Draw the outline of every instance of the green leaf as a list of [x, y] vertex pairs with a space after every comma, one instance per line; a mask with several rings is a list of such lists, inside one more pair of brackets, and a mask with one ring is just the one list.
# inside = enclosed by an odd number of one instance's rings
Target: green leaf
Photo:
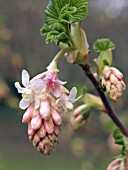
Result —
[[61, 40], [65, 38], [64, 34], [65, 36], [65, 32], [61, 32], [61, 33], [58, 31], [52, 31], [48, 33], [46, 41], [47, 43], [55, 41], [57, 43]]
[[115, 49], [115, 45], [111, 40], [104, 38], [103, 39], [99, 39], [94, 43], [93, 48], [96, 52], [104, 52], [110, 49]]
[[82, 114], [84, 120], [85, 120], [89, 117], [91, 109], [91, 107], [89, 105], [85, 104], [85, 106], [83, 110], [81, 110], [81, 114]]
[[121, 130], [117, 129], [114, 131], [114, 136], [115, 142], [116, 144], [121, 145], [124, 147], [125, 146], [125, 142], [124, 141], [123, 136], [120, 131]]
[[40, 31], [41, 35], [44, 35], [48, 33], [52, 30], [52, 27], [47, 24], [44, 24], [44, 25], [41, 29]]
[[82, 20], [83, 18], [87, 16], [88, 12], [88, 1], [86, 0], [50, 0], [50, 1], [45, 11], [45, 15], [46, 23], [50, 24], [51, 25], [56, 23], [57, 22], [65, 22], [70, 23], [70, 24], [74, 22], [78, 22]]
[[57, 43], [61, 40], [64, 40], [66, 36], [65, 37], [66, 32], [65, 34], [66, 31], [65, 28], [62, 24], [58, 23], [57, 22], [55, 26], [54, 24], [54, 26], [51, 30], [51, 26], [48, 26], [46, 23], [42, 28], [41, 33], [43, 34], [47, 34], [46, 44], [47, 43], [54, 41]]

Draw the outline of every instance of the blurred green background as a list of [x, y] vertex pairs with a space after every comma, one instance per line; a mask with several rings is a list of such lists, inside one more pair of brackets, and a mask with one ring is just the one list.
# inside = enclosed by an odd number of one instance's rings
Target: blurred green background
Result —
[[[27, 126], [22, 124], [21, 121], [23, 112], [18, 108], [18, 104], [20, 97], [14, 87], [14, 81], [21, 81], [21, 70], [26, 69], [33, 76], [45, 70], [45, 68], [59, 49], [53, 44], [45, 45], [45, 37], [40, 37], [40, 29], [44, 22], [44, 10], [49, 0], [0, 0], [0, 170], [70, 170], [103, 170], [114, 155], [120, 152], [117, 146], [113, 144], [112, 137], [110, 132], [114, 129], [113, 123], [108, 119], [106, 115], [93, 111], [86, 126], [74, 134], [72, 134], [70, 127], [65, 119], [58, 145], [55, 147], [55, 151], [50, 156], [46, 157], [37, 152], [28, 140], [27, 133]], [[106, 37], [111, 39], [116, 45], [116, 49], [114, 52], [114, 61], [113, 65], [120, 69], [124, 74], [124, 80], [127, 86], [128, 82], [127, 76], [128, 70], [128, 58], [127, 60], [128, 52], [128, 0], [89, 0], [89, 15], [82, 23], [82, 27], [86, 30], [87, 36], [91, 51], [90, 55], [91, 62], [96, 56], [92, 49], [93, 42], [98, 38]], [[85, 85], [83, 84], [90, 85], [88, 91], [93, 92], [93, 88], [89, 81], [83, 76], [82, 71], [78, 66], [68, 64], [64, 58], [60, 63], [59, 67], [60, 69], [60, 79], [68, 81], [68, 86], [70, 87], [76, 84]], [[121, 100], [117, 105], [112, 103], [123, 122], [127, 125], [128, 119], [127, 113], [128, 109], [127, 88]]]

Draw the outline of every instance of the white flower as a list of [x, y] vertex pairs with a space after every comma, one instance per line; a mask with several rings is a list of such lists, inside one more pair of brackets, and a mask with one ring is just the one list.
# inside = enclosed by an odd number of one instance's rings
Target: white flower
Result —
[[67, 109], [72, 110], [73, 110], [73, 103], [74, 103], [82, 96], [80, 96], [77, 98], [76, 99], [77, 91], [76, 87], [73, 87], [70, 92], [70, 93], [68, 97], [66, 93], [63, 93], [61, 97], [62, 98], [60, 98], [56, 100], [56, 104], [60, 107], [62, 107], [65, 112], [67, 112]]
[[[22, 73], [22, 83], [24, 87], [21, 87], [19, 82], [17, 82], [15, 83], [15, 87], [16, 87], [19, 93], [21, 93], [23, 98], [21, 100], [19, 104], [19, 107], [24, 110], [25, 109], [33, 102], [35, 102], [35, 108], [38, 108], [40, 104], [40, 101], [38, 97], [37, 93], [34, 92], [34, 86], [36, 90], [37, 88], [37, 84], [35, 83], [33, 82], [37, 80], [38, 79], [32, 79], [30, 82], [29, 78], [30, 80], [30, 77], [27, 71], [25, 70], [23, 70]], [[35, 84], [35, 86], [33, 85]]]

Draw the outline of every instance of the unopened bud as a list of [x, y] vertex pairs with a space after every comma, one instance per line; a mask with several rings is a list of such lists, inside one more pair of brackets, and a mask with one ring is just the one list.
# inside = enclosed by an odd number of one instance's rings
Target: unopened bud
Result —
[[54, 132], [54, 124], [52, 119], [51, 116], [48, 120], [44, 120], [44, 126], [48, 134], [50, 134]]
[[41, 102], [40, 111], [40, 115], [41, 115], [43, 119], [48, 119], [51, 111], [50, 104], [48, 100], [47, 99]]
[[22, 123], [28, 123], [31, 119], [31, 114], [33, 111], [34, 107], [35, 106], [31, 104], [27, 110], [25, 112], [22, 119]]
[[125, 159], [121, 158], [117, 158], [117, 159], [110, 163], [107, 168], [106, 170], [128, 170], [128, 167], [126, 161], [125, 163]]
[[51, 109], [51, 113], [53, 120], [56, 125], [61, 125], [62, 121], [61, 115], [60, 114], [57, 110], [52, 107]]
[[36, 130], [40, 128], [42, 124], [42, 119], [40, 115], [38, 115], [34, 117], [31, 119], [31, 125], [32, 129]]
[[85, 120], [88, 118], [91, 108], [89, 105], [85, 104], [84, 104], [80, 106], [75, 109], [71, 117], [71, 123], [74, 130], [76, 130], [80, 128], [84, 123], [85, 125]]
[[102, 86], [106, 88], [106, 92], [110, 95], [109, 96], [113, 101], [117, 102], [120, 97], [121, 97], [124, 90], [125, 90], [126, 86], [122, 79], [123, 78], [123, 74], [117, 69], [113, 67], [110, 67], [106, 66], [103, 71], [103, 75], [101, 83], [102, 83]]

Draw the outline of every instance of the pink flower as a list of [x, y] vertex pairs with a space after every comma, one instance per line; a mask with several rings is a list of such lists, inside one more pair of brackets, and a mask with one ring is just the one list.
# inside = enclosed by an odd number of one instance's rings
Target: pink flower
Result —
[[46, 74], [45, 79], [44, 77], [43, 81], [45, 85], [46, 91], [49, 95], [50, 93], [53, 94], [56, 98], [60, 97], [61, 93], [61, 90], [60, 86], [66, 84], [66, 82], [63, 82], [58, 79], [58, 73], [56, 72], [49, 72], [49, 70]]

